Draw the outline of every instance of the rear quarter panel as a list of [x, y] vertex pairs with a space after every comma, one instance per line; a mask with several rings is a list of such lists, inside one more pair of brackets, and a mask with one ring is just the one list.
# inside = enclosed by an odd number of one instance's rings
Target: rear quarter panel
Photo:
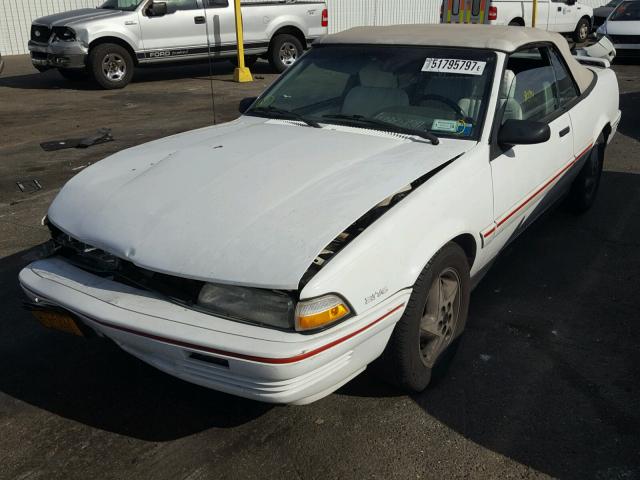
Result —
[[595, 73], [596, 82], [592, 89], [587, 93], [586, 97], [570, 110], [570, 114], [574, 132], [574, 150], [577, 155], [594, 142], [607, 125], [612, 126], [619, 114], [619, 95], [617, 78], [614, 71], [609, 68], [594, 68], [589, 69]]
[[260, 5], [252, 6], [248, 4], [243, 7], [243, 20], [246, 32], [253, 32], [256, 37], [251, 40], [263, 40], [268, 42], [277, 30], [284, 27], [294, 27], [300, 30], [306, 38], [315, 38], [327, 33], [327, 28], [321, 26], [322, 10], [326, 8], [325, 3], [318, 3], [274, 5]]

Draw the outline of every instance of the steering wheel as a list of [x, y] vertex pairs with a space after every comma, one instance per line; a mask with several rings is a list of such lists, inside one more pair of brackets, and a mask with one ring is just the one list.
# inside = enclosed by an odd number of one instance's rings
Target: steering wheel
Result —
[[425, 94], [421, 97], [420, 101], [431, 100], [439, 102], [444, 104], [450, 108], [461, 118], [466, 120], [469, 118], [466, 114], [460, 107], [457, 103], [446, 97], [440, 95], [434, 94]]

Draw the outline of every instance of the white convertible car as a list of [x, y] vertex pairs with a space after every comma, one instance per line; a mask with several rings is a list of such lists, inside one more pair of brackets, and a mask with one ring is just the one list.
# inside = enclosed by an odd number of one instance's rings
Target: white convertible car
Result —
[[609, 68], [583, 67], [570, 54], [566, 41], [559, 35], [533, 29], [476, 25], [419, 25], [413, 26], [358, 28], [323, 38], [261, 96], [241, 103], [242, 116], [235, 121], [166, 138], [120, 152], [83, 171], [66, 184], [49, 209], [47, 222], [52, 234], [47, 255], [23, 269], [19, 278], [33, 311], [43, 324], [79, 334], [106, 336], [129, 353], [170, 374], [196, 384], [267, 402], [304, 404], [319, 399], [355, 377], [380, 356], [381, 371], [406, 390], [423, 391], [435, 369], [445, 368], [465, 327], [471, 290], [501, 250], [555, 201], [564, 198], [578, 213], [590, 208], [597, 194], [606, 146], [620, 121], [617, 78]]

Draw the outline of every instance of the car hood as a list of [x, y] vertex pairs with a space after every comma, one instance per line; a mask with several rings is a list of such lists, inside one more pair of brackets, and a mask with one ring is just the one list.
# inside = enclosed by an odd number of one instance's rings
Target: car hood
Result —
[[445, 139], [437, 147], [424, 140], [370, 130], [333, 126], [317, 129], [289, 122], [244, 116], [232, 123], [188, 132], [123, 151], [92, 166], [69, 181], [53, 202], [48, 213], [51, 222], [72, 237], [153, 271], [206, 281], [268, 288], [297, 289], [300, 280], [317, 255], [339, 234], [374, 206], [418, 178], [471, 148], [476, 142]]
[[131, 14], [131, 12], [125, 12], [118, 10], [91, 8], [82, 9], [69, 11], [38, 18], [32, 23], [39, 25], [44, 25], [49, 27], [58, 26], [69, 26], [75, 23], [84, 23], [95, 20], [103, 19], [107, 17], [113, 17]]

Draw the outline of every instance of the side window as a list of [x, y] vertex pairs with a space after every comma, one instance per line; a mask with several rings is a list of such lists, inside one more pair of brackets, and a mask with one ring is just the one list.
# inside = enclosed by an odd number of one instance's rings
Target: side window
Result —
[[563, 106], [570, 102], [579, 95], [571, 75], [566, 66], [555, 49], [550, 48], [548, 49], [556, 80], [556, 86], [557, 94], [559, 98], [560, 106]]
[[167, 0], [167, 13], [171, 14], [179, 10], [194, 10], [199, 8], [198, 5], [197, 0]]
[[507, 64], [504, 81], [511, 83], [502, 89], [507, 93], [502, 101], [503, 105], [503, 123], [508, 119], [517, 119], [539, 121], [550, 115], [559, 108], [559, 104], [555, 87], [556, 79], [553, 68], [545, 51], [541, 48], [532, 48], [518, 51], [510, 55]]
[[205, 0], [205, 7], [208, 8], [225, 8], [229, 6], [229, 4], [228, 0]]

